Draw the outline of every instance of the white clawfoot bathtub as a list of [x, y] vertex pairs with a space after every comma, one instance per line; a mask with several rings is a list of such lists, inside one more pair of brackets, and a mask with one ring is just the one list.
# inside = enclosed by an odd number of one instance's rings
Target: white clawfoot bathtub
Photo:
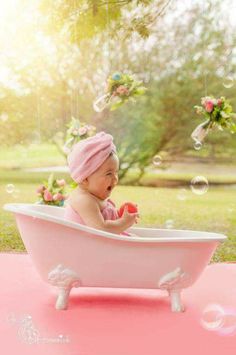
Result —
[[14, 213], [19, 231], [27, 251], [32, 259], [35, 267], [43, 280], [59, 288], [56, 303], [56, 309], [67, 309], [69, 296], [72, 287], [103, 287], [126, 288], [161, 289], [168, 291], [171, 303], [171, 311], [176, 312], [183, 312], [185, 308], [181, 301], [181, 291], [185, 288], [190, 287], [199, 277], [210, 260], [219, 243], [225, 241], [227, 237], [220, 234], [207, 232], [184, 230], [171, 230], [133, 227], [127, 230], [139, 237], [121, 235], [109, 233], [63, 219], [64, 208], [44, 205], [14, 203], [16, 204], [5, 204], [4, 209]]

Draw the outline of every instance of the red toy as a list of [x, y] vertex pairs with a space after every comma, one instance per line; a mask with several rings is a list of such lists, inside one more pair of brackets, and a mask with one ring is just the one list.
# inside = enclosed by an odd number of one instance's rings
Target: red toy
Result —
[[131, 202], [127, 202], [123, 204], [118, 211], [118, 213], [119, 217], [123, 217], [121, 216], [123, 215], [125, 206], [129, 207], [128, 208], [128, 212], [131, 213], [139, 212], [138, 211], [137, 204], [135, 204]]

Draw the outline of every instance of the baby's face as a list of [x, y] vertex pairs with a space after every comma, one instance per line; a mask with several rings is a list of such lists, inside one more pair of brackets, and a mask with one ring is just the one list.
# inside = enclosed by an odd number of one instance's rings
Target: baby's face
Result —
[[102, 200], [104, 200], [110, 196], [112, 190], [118, 182], [119, 159], [118, 158], [116, 154], [111, 155], [113, 156], [108, 157], [102, 165], [92, 174], [86, 179], [87, 189], [90, 193], [94, 194], [94, 195]]

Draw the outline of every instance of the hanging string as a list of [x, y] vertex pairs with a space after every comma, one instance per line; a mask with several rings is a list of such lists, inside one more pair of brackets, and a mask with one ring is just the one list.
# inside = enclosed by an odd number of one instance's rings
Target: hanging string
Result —
[[107, 50], [108, 56], [107, 54], [108, 60], [108, 76], [111, 73], [112, 67], [111, 50], [110, 49], [110, 28], [109, 7], [109, 1], [107, 0], [106, 7], [106, 14], [107, 30]]
[[205, 96], [207, 96], [207, 73], [205, 68], [204, 73], [204, 84]]
[[[74, 95], [75, 114], [75, 118], [78, 119], [79, 113], [79, 94], [78, 87], [77, 83], [76, 83]], [[78, 41], [77, 24], [77, 0], [74, 0], [74, 17], [75, 15], [74, 22], [74, 41], [76, 44], [76, 46]]]
[[[207, 50], [207, 38], [205, 34], [203, 35], [205, 35], [204, 44], [204, 53], [205, 51], [204, 58], [204, 86], [205, 96], [207, 96], [207, 71], [206, 66]], [[205, 8], [203, 13], [204, 17], [206, 16], [208, 8], [209, 8], [209, 1], [206, 1], [206, 3]], [[207, 32], [208, 31], [204, 32], [207, 33]], [[205, 19], [204, 20], [205, 22]]]
[[40, 122], [41, 116], [41, 109], [40, 102], [39, 91], [38, 84], [37, 82], [36, 97], [36, 118], [38, 131], [38, 135], [37, 140], [40, 145], [41, 142], [41, 120]]
[[[39, 80], [37, 77], [36, 88], [36, 111], [35, 116], [36, 116], [37, 134], [38, 132], [36, 140], [40, 145], [41, 141], [41, 120], [40, 122], [41, 116], [41, 112], [39, 92]], [[36, 30], [38, 33], [39, 25], [39, 14], [40, 13], [36, 12]], [[37, 11], [39, 11], [38, 8]], [[38, 77], [40, 77], [39, 75]]]

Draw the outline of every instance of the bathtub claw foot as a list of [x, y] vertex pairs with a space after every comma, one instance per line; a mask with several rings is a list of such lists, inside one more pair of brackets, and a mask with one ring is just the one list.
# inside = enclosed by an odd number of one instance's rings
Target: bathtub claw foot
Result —
[[186, 311], [181, 301], [181, 291], [183, 284], [183, 283], [189, 276], [188, 274], [183, 271], [180, 267], [177, 267], [176, 269], [162, 276], [160, 280], [159, 281], [158, 287], [162, 289], [164, 289], [168, 291], [171, 301], [171, 310], [174, 312], [182, 312]]
[[80, 283], [80, 281], [78, 275], [72, 270], [63, 266], [64, 265], [60, 264], [48, 273], [48, 281], [53, 285], [58, 287], [59, 288], [59, 292], [56, 303], [55, 308], [59, 310], [67, 309], [70, 292], [73, 286], [74, 287], [79, 287]]
[[185, 308], [183, 304], [182, 305], [181, 296], [181, 291], [179, 290], [168, 290], [171, 301], [171, 308], [172, 312], [184, 312], [185, 310]]
[[59, 291], [58, 297], [57, 299], [55, 308], [59, 310], [62, 310], [67, 309], [68, 305], [69, 295], [71, 290], [71, 286], [69, 289], [69, 287], [67, 288], [60, 288]]

